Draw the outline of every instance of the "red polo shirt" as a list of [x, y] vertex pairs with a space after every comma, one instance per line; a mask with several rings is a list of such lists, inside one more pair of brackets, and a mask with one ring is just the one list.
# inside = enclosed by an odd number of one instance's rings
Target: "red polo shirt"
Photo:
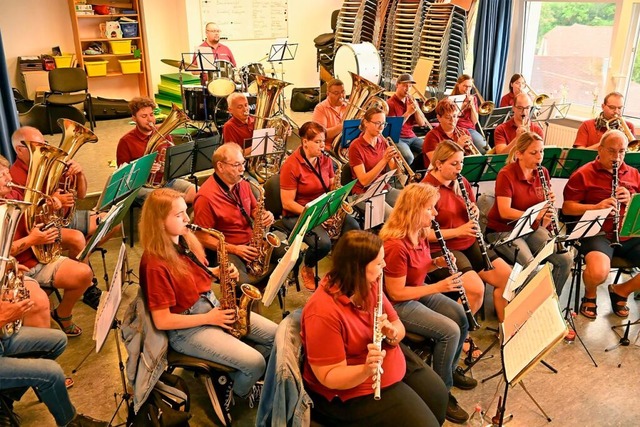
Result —
[[[596, 129], [595, 119], [591, 119], [582, 123], [579, 128], [574, 142], [573, 147], [588, 147], [597, 144], [600, 140], [602, 136], [607, 130], [606, 128], [600, 128]], [[631, 122], [625, 121], [631, 133], [635, 135], [635, 130], [634, 126]]]
[[[252, 142], [250, 139], [254, 136], [253, 135], [255, 118], [249, 116], [247, 123], [245, 123], [235, 117], [231, 117], [223, 126], [223, 140], [225, 143], [234, 142], [244, 149], [252, 146]], [[246, 143], [244, 142], [249, 139]]]
[[211, 279], [203, 269], [185, 255], [178, 255], [179, 262], [186, 264], [190, 273], [184, 277], [176, 278], [170, 272], [167, 262], [156, 257], [145, 251], [141, 257], [139, 269], [140, 275], [140, 283], [147, 299], [148, 305], [151, 311], [169, 308], [171, 313], [180, 314], [195, 304], [201, 294], [211, 290]]
[[[337, 107], [330, 106], [328, 99], [326, 99], [316, 105], [313, 111], [312, 120], [323, 125], [326, 129], [334, 127], [343, 122], [346, 110], [347, 110], [347, 104], [343, 104]], [[325, 142], [325, 148], [328, 152], [332, 150], [332, 141], [328, 139]]]
[[[26, 186], [28, 175], [28, 167], [30, 166], [20, 159], [16, 158], [15, 162], [14, 162], [9, 169], [10, 174], [12, 178], [12, 182], [18, 185]], [[24, 190], [20, 189], [12, 188], [11, 195], [19, 194], [19, 200], [23, 200], [24, 194]], [[11, 198], [8, 194], [6, 198]]]
[[[458, 127], [466, 129], [476, 129], [471, 118], [471, 108], [466, 108], [463, 112], [459, 114], [457, 124]], [[472, 97], [472, 101], [475, 107], [476, 111], [478, 110], [478, 98], [474, 95]]]
[[[318, 177], [304, 159], [302, 155], [302, 147], [299, 147], [285, 162], [282, 166], [280, 172], [280, 187], [284, 190], [296, 190], [295, 202], [303, 206], [326, 192]], [[334, 172], [331, 159], [327, 156], [322, 155], [318, 159], [317, 167], [323, 179], [325, 186], [330, 190], [334, 177]], [[283, 216], [296, 216], [293, 212], [283, 210]]]
[[[22, 252], [16, 255], [15, 257], [19, 264], [25, 265], [27, 267], [31, 269], [39, 263], [32, 250], [30, 246]], [[26, 237], [29, 233], [26, 227], [25, 217], [23, 215], [18, 224], [14, 236], [13, 240], [14, 242], [22, 238]]]
[[405, 286], [423, 286], [432, 261], [429, 242], [425, 239], [419, 241], [418, 245], [414, 247], [409, 239], [405, 237], [404, 239], [390, 239], [384, 242], [385, 256], [385, 260], [386, 266], [384, 270], [386, 276], [396, 278], [406, 276]]
[[[407, 109], [407, 104], [405, 100], [402, 100], [395, 94], [386, 101], [389, 107], [389, 111], [388, 116], [393, 117], [402, 117], [406, 113]], [[413, 126], [415, 125], [415, 117], [413, 113], [404, 123], [401, 129], [400, 138], [410, 138], [417, 137], [413, 130]]]
[[[237, 67], [236, 62], [234, 57], [229, 47], [220, 43], [214, 48], [208, 44], [206, 40], [199, 47], [206, 47], [210, 48], [211, 52], [217, 60], [222, 60], [231, 62], [234, 67]], [[202, 53], [210, 53], [207, 51], [202, 49]]]
[[[496, 199], [488, 214], [488, 222], [487, 227], [497, 232], [502, 232], [511, 231], [515, 223], [505, 219], [499, 213], [497, 201], [497, 197], [506, 197], [511, 198], [511, 208], [523, 211], [537, 203], [544, 201], [544, 195], [538, 174], [535, 170], [531, 181], [527, 181], [523, 171], [518, 162], [514, 162], [507, 165], [499, 171], [496, 181], [495, 192]], [[550, 183], [548, 171], [543, 167], [545, 177], [548, 183]]]
[[[119, 141], [117, 148], [116, 157], [117, 165], [119, 166], [125, 163], [129, 163], [143, 156], [149, 140], [153, 134], [147, 135], [143, 133], [136, 127], [135, 127], [122, 137]], [[155, 173], [154, 182], [156, 184], [162, 182], [164, 173], [162, 169]], [[161, 144], [157, 150], [159, 152], [168, 147], [170, 144], [166, 142]], [[166, 137], [169, 141], [173, 141], [170, 135], [166, 135]]]
[[513, 93], [509, 92], [503, 96], [500, 101], [499, 107], [506, 107], [513, 106], [515, 103], [515, 97]]
[[236, 184], [229, 194], [215, 179], [212, 174], [198, 190], [193, 204], [194, 212], [194, 223], [205, 228], [214, 228], [224, 234], [226, 242], [236, 245], [248, 244], [252, 236], [252, 227], [240, 210], [238, 202], [243, 206], [247, 215], [251, 215], [257, 204], [249, 183], [243, 180]]
[[442, 126], [437, 126], [428, 132], [425, 137], [422, 149], [425, 168], [429, 168], [430, 162], [427, 154], [434, 151], [439, 143], [444, 140], [451, 140], [457, 143], [460, 137], [464, 135], [470, 135], [468, 130], [457, 126], [452, 136], [448, 136], [442, 128]]
[[[602, 167], [597, 159], [577, 169], [570, 177], [564, 189], [564, 201], [573, 201], [586, 204], [596, 204], [605, 199], [611, 196], [612, 181], [613, 177], [611, 173]], [[640, 192], [640, 174], [637, 169], [630, 167], [624, 162], [620, 165], [618, 173], [619, 179], [619, 185], [628, 189], [632, 195], [636, 193]], [[613, 215], [609, 215], [604, 223], [602, 229], [610, 238], [613, 228]], [[621, 223], [627, 207], [621, 203], [620, 215]], [[622, 241], [628, 238], [621, 238]]]
[[[364, 140], [362, 133], [359, 137], [352, 141], [351, 145], [349, 147], [349, 163], [353, 177], [357, 177], [353, 169], [357, 166], [363, 164], [366, 172], [370, 170], [383, 158], [387, 145], [385, 139], [381, 136], [378, 137], [375, 146], [372, 146]], [[358, 181], [355, 185], [352, 191], [352, 194], [360, 194], [365, 191], [365, 187]]]
[[[371, 286], [369, 303], [367, 307], [358, 307], [347, 297], [343, 295], [335, 297], [326, 290], [329, 281], [325, 278], [303, 308], [301, 323], [301, 337], [306, 356], [303, 369], [303, 376], [306, 386], [331, 402], [335, 396], [343, 402], [356, 397], [373, 395], [373, 380], [371, 375], [362, 383], [348, 390], [336, 390], [325, 387], [316, 378], [311, 368], [311, 364], [318, 366], [332, 365], [346, 360], [347, 366], [364, 364], [368, 353], [367, 346], [373, 339], [373, 315], [378, 295], [378, 283]], [[400, 347], [387, 345], [383, 343], [383, 348], [387, 352], [382, 364], [384, 373], [381, 378], [381, 389], [390, 386], [402, 380], [406, 371], [406, 363]], [[383, 294], [383, 312], [386, 313], [390, 322], [398, 321], [398, 315], [387, 298]]]
[[[438, 213], [435, 219], [442, 229], [453, 229], [467, 223], [469, 220], [464, 200], [461, 195], [456, 194], [454, 190], [454, 185], [456, 181], [452, 181], [449, 186], [443, 185], [431, 172], [425, 176], [422, 182], [429, 184], [439, 189], [440, 197], [435, 206]], [[469, 236], [454, 238], [446, 241], [447, 248], [451, 250], [465, 250], [472, 246], [475, 242], [477, 238]], [[463, 181], [468, 194], [472, 202], [476, 201], [470, 185], [466, 178], [462, 177]], [[436, 252], [441, 250], [441, 245], [437, 242], [430, 242], [431, 252]]]
[[[494, 132], [494, 146], [496, 147], [502, 144], [507, 145], [516, 138], [516, 132], [518, 127], [512, 117], [510, 120], [497, 126]], [[542, 129], [537, 123], [531, 122], [530, 125], [530, 130], [535, 133], [544, 139], [544, 134]]]

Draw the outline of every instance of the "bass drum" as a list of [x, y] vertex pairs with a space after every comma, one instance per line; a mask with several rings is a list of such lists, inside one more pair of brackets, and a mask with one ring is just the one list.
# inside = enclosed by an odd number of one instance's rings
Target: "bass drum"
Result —
[[377, 50], [373, 44], [369, 42], [359, 43], [360, 44], [345, 43], [339, 47], [334, 58], [333, 70], [335, 78], [339, 79], [344, 83], [345, 93], [350, 94], [352, 87], [352, 80], [348, 72], [352, 72], [376, 84], [380, 84], [381, 74], [381, 60]]
[[[206, 89], [203, 93], [203, 88], [199, 86], [184, 86], [185, 104], [184, 111], [191, 120], [205, 121], [205, 106], [204, 104]], [[216, 97], [207, 93], [206, 96], [206, 121], [213, 121], [215, 116], [215, 122], [221, 121], [224, 123], [229, 117], [226, 98], [222, 97]]]
[[212, 72], [209, 77], [210, 80], [207, 85], [209, 93], [217, 97], [225, 97], [236, 91], [236, 71], [232, 64], [228, 61], [221, 60], [215, 62], [215, 67], [217, 70]]

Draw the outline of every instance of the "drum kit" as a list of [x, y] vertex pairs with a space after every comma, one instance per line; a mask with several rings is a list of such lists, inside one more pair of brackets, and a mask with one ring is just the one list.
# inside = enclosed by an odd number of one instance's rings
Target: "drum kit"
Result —
[[[249, 63], [237, 69], [231, 62], [224, 60], [216, 60], [208, 70], [202, 72], [201, 85], [184, 85], [180, 75], [180, 83], [183, 109], [189, 118], [193, 120], [204, 121], [205, 125], [212, 121], [220, 128], [230, 117], [227, 111], [227, 96], [234, 92], [243, 92], [247, 97], [251, 108], [255, 109], [255, 97], [257, 93], [256, 75], [266, 76], [263, 66], [260, 62]], [[183, 71], [199, 71], [181, 61], [170, 59], [161, 59], [162, 63], [178, 68], [181, 76]]]

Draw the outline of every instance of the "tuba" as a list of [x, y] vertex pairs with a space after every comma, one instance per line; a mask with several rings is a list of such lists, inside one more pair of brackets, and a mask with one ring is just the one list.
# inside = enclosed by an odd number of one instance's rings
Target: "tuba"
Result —
[[[155, 162], [163, 164], [166, 156], [166, 147], [159, 149], [163, 144], [168, 143], [171, 145], [175, 145], [165, 137], [167, 135], [180, 125], [190, 122], [189, 118], [176, 104], [172, 103], [171, 112], [157, 129], [153, 124], [153, 132], [147, 143], [143, 156], [154, 152], [158, 152]], [[143, 186], [150, 188], [159, 188], [163, 186], [164, 182], [157, 184], [154, 183], [155, 173], [152, 173], [149, 177], [147, 183]]]
[[[12, 200], [0, 199], [0, 300], [13, 303], [21, 301], [29, 298], [29, 291], [25, 288], [22, 273], [18, 271], [16, 259], [10, 255], [11, 247], [16, 229], [22, 213], [31, 203]], [[0, 339], [8, 339], [22, 327], [22, 318], [3, 325], [0, 329]]]
[[[68, 161], [72, 159], [80, 148], [86, 143], [96, 143], [98, 140], [97, 136], [90, 130], [84, 126], [72, 120], [71, 119], [58, 119], [58, 124], [64, 132], [60, 143], [58, 147], [67, 153], [67, 155], [54, 164], [50, 173], [45, 191], [45, 193], [51, 195], [59, 188], [64, 192], [69, 192], [73, 194], [75, 201], [77, 193], [77, 183], [75, 177], [67, 177], [62, 181], [62, 176], [66, 170]], [[65, 213], [63, 208], [58, 214], [63, 226], [68, 226], [76, 208], [74, 202], [74, 206]]]
[[257, 155], [250, 158], [247, 169], [250, 174], [255, 177], [258, 182], [262, 184], [271, 176], [279, 173], [280, 167], [285, 158], [286, 140], [290, 125], [288, 121], [283, 117], [275, 114], [279, 97], [283, 89], [291, 83], [260, 75], [256, 75], [257, 91], [257, 96], [255, 114], [254, 130], [268, 128], [275, 128], [275, 148], [279, 153], [264, 155]]
[[[58, 212], [54, 211], [51, 201], [51, 195], [48, 191], [48, 185], [52, 170], [69, 154], [61, 149], [42, 142], [30, 141], [24, 141], [30, 152], [30, 161], [27, 179], [25, 186], [24, 201], [32, 204], [25, 210], [25, 221], [27, 230], [31, 230], [35, 225], [40, 223], [49, 226], [55, 226], [59, 229], [62, 225]], [[47, 264], [57, 259], [62, 251], [61, 243], [59, 239], [53, 243], [33, 246], [32, 250], [40, 263]]]
[[[352, 89], [344, 116], [344, 120], [359, 119], [363, 117], [366, 110], [372, 107], [380, 107], [388, 113], [388, 105], [383, 99], [377, 96], [385, 90], [376, 84], [350, 71], [352, 81]], [[348, 149], [340, 146], [342, 135], [341, 131], [332, 142], [332, 150], [337, 159], [344, 163], [348, 163]]]
[[249, 246], [256, 248], [259, 254], [257, 258], [247, 263], [247, 270], [253, 275], [258, 277], [263, 275], [268, 272], [270, 262], [273, 249], [281, 245], [280, 239], [273, 232], [267, 232], [262, 224], [262, 217], [265, 211], [265, 192], [262, 186], [256, 185], [247, 179], [247, 182], [258, 190], [260, 194], [255, 214], [252, 236]]
[[[339, 210], [325, 221], [321, 225], [326, 231], [331, 240], [337, 239], [341, 234], [343, 225], [347, 215], [352, 215], [354, 211], [353, 207], [345, 201], [343, 201]], [[334, 179], [333, 188], [334, 190], [341, 187], [341, 179], [342, 169], [345, 165], [323, 151], [323, 154], [327, 155], [337, 166], [337, 168]]]
[[207, 229], [194, 224], [188, 224], [186, 227], [193, 231], [198, 231], [206, 233], [218, 239], [218, 248], [219, 276], [221, 292], [220, 304], [222, 309], [233, 309], [236, 313], [236, 319], [229, 333], [237, 338], [241, 338], [248, 334], [250, 330], [250, 317], [253, 301], [261, 298], [261, 292], [255, 287], [245, 283], [240, 286], [242, 293], [241, 299], [237, 303], [236, 294], [236, 280], [229, 277], [229, 263], [225, 245], [225, 239], [223, 234], [219, 231], [211, 228]]

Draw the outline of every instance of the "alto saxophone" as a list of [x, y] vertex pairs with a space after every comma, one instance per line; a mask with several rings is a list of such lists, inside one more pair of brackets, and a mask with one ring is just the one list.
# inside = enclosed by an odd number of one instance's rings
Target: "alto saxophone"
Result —
[[[339, 210], [320, 225], [325, 229], [331, 241], [337, 239], [341, 234], [343, 225], [347, 215], [352, 215], [354, 211], [352, 206], [345, 201], [343, 201]], [[327, 153], [323, 151], [323, 154], [329, 157], [337, 166], [337, 170], [334, 177], [333, 188], [335, 190], [341, 188], [341, 175], [344, 164], [336, 160]]]
[[263, 275], [268, 272], [270, 262], [273, 249], [281, 245], [280, 239], [273, 232], [267, 232], [262, 224], [262, 220], [265, 210], [265, 192], [262, 187], [254, 184], [248, 180], [246, 181], [258, 190], [260, 194], [255, 214], [252, 236], [249, 246], [255, 248], [258, 252], [258, 256], [246, 264], [250, 274], [258, 277]]
[[[18, 264], [15, 258], [10, 255], [11, 245], [19, 221], [22, 213], [31, 203], [12, 200], [8, 200], [0, 199], [0, 300], [15, 303], [30, 298], [29, 292], [24, 285], [24, 281], [22, 273], [18, 269]], [[6, 339], [18, 332], [22, 325], [22, 319], [18, 319], [3, 325], [0, 329], [0, 339]]]
[[218, 249], [217, 249], [219, 268], [219, 276], [221, 293], [220, 304], [221, 309], [233, 309], [236, 313], [236, 319], [229, 333], [237, 338], [245, 337], [250, 331], [250, 320], [251, 308], [254, 301], [261, 298], [261, 292], [255, 287], [245, 283], [240, 286], [242, 294], [238, 303], [236, 297], [236, 280], [229, 277], [229, 263], [225, 245], [225, 240], [224, 236], [220, 231], [210, 228], [204, 228], [194, 224], [188, 224], [186, 227], [193, 231], [198, 231], [206, 233], [218, 239]]

